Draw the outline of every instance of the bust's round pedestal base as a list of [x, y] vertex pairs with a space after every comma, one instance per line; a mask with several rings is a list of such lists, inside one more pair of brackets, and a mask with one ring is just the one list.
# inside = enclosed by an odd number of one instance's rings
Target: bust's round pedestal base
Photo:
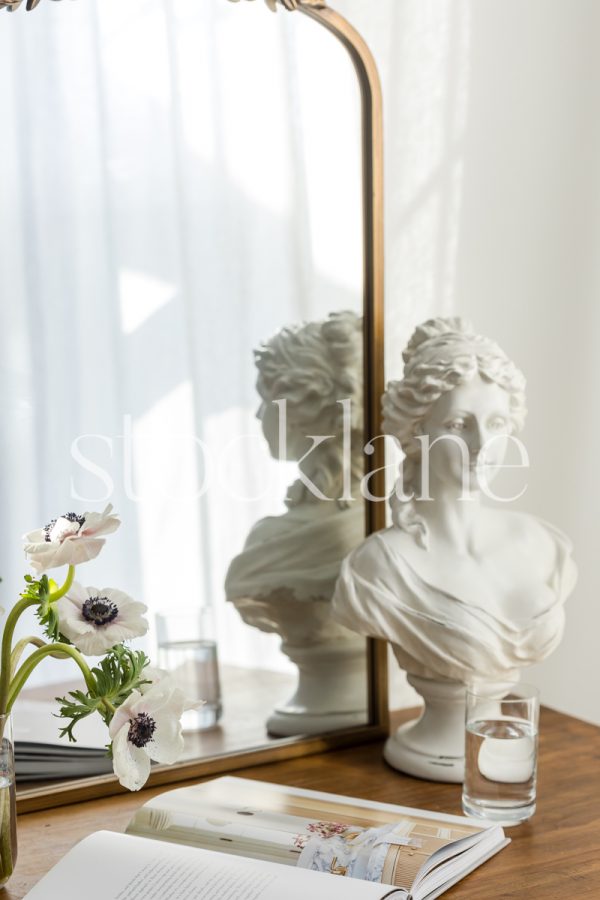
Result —
[[462, 783], [464, 776], [465, 686], [457, 682], [429, 679], [408, 675], [408, 681], [423, 698], [426, 704], [420, 718], [402, 725], [386, 742], [384, 749], [384, 758], [389, 765], [410, 775], [440, 782]]
[[294, 695], [286, 703], [276, 707], [267, 720], [267, 730], [270, 735], [284, 737], [300, 735], [312, 735], [366, 724], [368, 720], [367, 703], [367, 668], [366, 641], [362, 638], [353, 638], [313, 644], [312, 646], [295, 646], [283, 641], [282, 650], [298, 667], [298, 683]]
[[385, 744], [383, 753], [385, 761], [394, 768], [409, 775], [429, 780], [452, 783], [462, 783], [464, 779], [464, 756], [455, 757], [441, 756], [426, 753], [412, 748], [404, 743], [404, 739], [409, 736], [410, 730], [414, 727], [414, 723], [410, 722], [400, 727], [395, 734], [388, 738]]

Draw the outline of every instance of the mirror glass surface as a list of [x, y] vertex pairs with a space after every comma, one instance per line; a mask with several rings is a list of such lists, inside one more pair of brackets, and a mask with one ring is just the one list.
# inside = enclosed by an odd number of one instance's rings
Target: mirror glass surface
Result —
[[[203, 679], [202, 693], [214, 700], [199, 717], [216, 726], [187, 734], [186, 758], [257, 747], [281, 737], [367, 723], [365, 643], [334, 624], [328, 606], [340, 561], [364, 535], [364, 511], [356, 483], [362, 473], [362, 227], [359, 90], [347, 52], [330, 34], [300, 13], [271, 15], [263, 4], [143, 0], [84, 3], [42, 3], [33, 15], [4, 13], [0, 29], [0, 118], [4, 125], [0, 218], [4, 420], [2, 549], [3, 606], [17, 598], [26, 569], [19, 536], [68, 511], [100, 510], [111, 502], [123, 521], [98, 558], [77, 569], [81, 584], [119, 588], [148, 605], [150, 631], [135, 643], [157, 661]], [[38, 668], [28, 687], [28, 703], [38, 704], [76, 685], [77, 670], [52, 659]], [[220, 673], [221, 701], [209, 672], [216, 651]]]

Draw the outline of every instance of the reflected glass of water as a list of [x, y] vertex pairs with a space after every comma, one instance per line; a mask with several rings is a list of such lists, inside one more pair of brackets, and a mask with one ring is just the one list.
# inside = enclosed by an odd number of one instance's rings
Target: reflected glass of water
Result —
[[189, 699], [204, 702], [198, 709], [185, 711], [182, 721], [184, 731], [204, 730], [215, 726], [222, 715], [222, 707], [216, 643], [211, 610], [203, 608], [194, 610], [176, 610], [157, 614], [156, 621], [158, 653], [157, 660], [159, 667], [168, 670]]
[[466, 708], [465, 775], [462, 798], [462, 804], [465, 814], [494, 821], [506, 825], [515, 825], [532, 817], [536, 807], [536, 789], [539, 707], [539, 691], [531, 685], [505, 683], [499, 686], [479, 685], [466, 689]]

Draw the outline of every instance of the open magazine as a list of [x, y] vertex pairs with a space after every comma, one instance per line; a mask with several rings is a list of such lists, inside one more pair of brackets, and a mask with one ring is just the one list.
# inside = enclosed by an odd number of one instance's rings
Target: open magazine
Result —
[[[163, 793], [140, 808], [123, 835], [100, 831], [78, 844], [28, 895], [29, 900], [46, 900], [60, 889], [61, 900], [149, 900], [282, 900], [304, 900], [308, 896], [330, 900], [374, 900], [392, 897], [396, 900], [432, 900], [509, 843], [500, 826], [485, 828], [471, 819], [233, 777], [227, 777]], [[110, 866], [97, 868], [98, 859], [110, 860]], [[91, 868], [98, 873], [91, 884], [88, 876]]]

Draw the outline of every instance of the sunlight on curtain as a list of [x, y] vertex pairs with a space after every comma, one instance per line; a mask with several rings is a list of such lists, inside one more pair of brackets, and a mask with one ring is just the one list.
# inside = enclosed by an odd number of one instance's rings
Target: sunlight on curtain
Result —
[[[2, 463], [2, 572], [8, 603], [17, 595], [25, 569], [19, 535], [69, 508], [97, 508], [110, 500], [124, 521], [99, 558], [78, 572], [83, 583], [121, 587], [156, 611], [186, 602], [215, 605], [226, 660], [281, 669], [290, 665], [278, 650], [279, 638], [248, 628], [223, 602], [223, 574], [257, 517], [282, 511], [282, 500], [295, 468], [270, 459], [255, 418], [257, 400], [252, 349], [284, 324], [325, 316], [331, 309], [361, 309], [361, 257], [358, 98], [350, 62], [329, 36], [299, 16], [271, 15], [262, 5], [178, 0], [104, 0], [100, 3], [42, 4], [33, 16], [5, 16], [0, 28], [0, 119], [4, 124], [0, 232], [4, 253], [0, 274], [4, 428]], [[201, 491], [207, 459], [214, 461], [223, 485]], [[39, 679], [65, 678], [49, 661]], [[263, 496], [258, 472], [270, 477], [271, 491]], [[241, 487], [253, 500], [232, 496]]]
[[387, 190], [393, 192], [393, 202], [388, 205], [386, 246], [388, 286], [393, 286], [394, 301], [387, 304], [386, 333], [387, 356], [386, 367], [390, 377], [402, 377], [401, 350], [417, 323], [430, 316], [452, 314], [455, 307], [455, 277], [461, 205], [463, 166], [463, 149], [468, 107], [470, 44], [470, 12], [468, 1], [411, 0], [400, 4], [387, 5], [390, 23], [385, 61], [383, 65], [388, 160], [393, 159], [394, 171], [387, 171]]
[[161, 280], [155, 277], [150, 277], [142, 273], [123, 269], [119, 274], [119, 292], [122, 333], [131, 334], [143, 325], [145, 321], [155, 314], [166, 304], [175, 298], [176, 290], [175, 285]]

